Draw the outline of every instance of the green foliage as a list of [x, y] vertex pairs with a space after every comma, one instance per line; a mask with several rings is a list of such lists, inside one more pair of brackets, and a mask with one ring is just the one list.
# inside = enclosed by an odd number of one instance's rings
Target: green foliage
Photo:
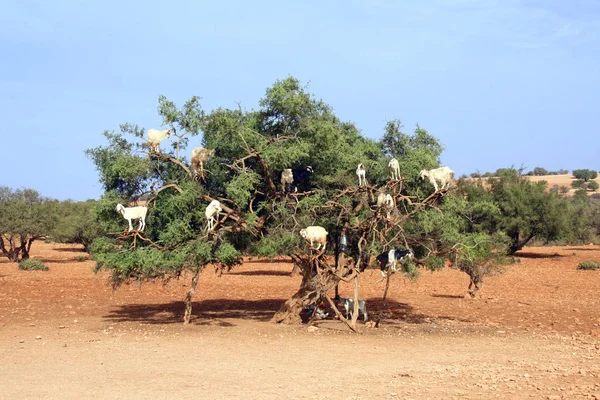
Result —
[[[117, 192], [121, 197], [129, 198], [137, 194], [140, 195], [145, 189], [152, 174], [152, 165], [150, 161], [139, 156], [135, 151], [142, 148], [142, 143], [129, 143], [122, 134], [116, 134], [105, 131], [104, 135], [109, 142], [109, 146], [90, 149], [85, 151], [86, 155], [92, 159], [100, 175], [100, 181], [107, 192]], [[128, 123], [121, 126], [122, 133], [129, 133], [133, 134], [139, 138], [141, 132], [138, 127], [133, 128]]]
[[600, 184], [596, 181], [589, 181], [587, 185], [587, 188], [592, 191], [596, 191], [597, 190], [600, 188]]
[[498, 229], [504, 232], [511, 240], [510, 252], [513, 253], [519, 250], [535, 237], [540, 240], [550, 241], [561, 238], [568, 230], [568, 214], [564, 212], [568, 200], [555, 193], [545, 191], [546, 182], [542, 181], [534, 183], [524, 178], [515, 171], [511, 173], [507, 172], [498, 179], [491, 179], [487, 182], [491, 187], [491, 193], [500, 210], [500, 217], [497, 222]]
[[77, 256], [76, 259], [77, 262], [83, 262], [87, 260], [87, 257], [85, 256], [79, 255], [81, 256]]
[[439, 141], [424, 129], [417, 125], [412, 135], [407, 134], [402, 132], [403, 125], [399, 120], [387, 121], [383, 137], [379, 143], [385, 155], [389, 157], [395, 157], [399, 162], [401, 177], [408, 179], [406, 187], [409, 194], [419, 194], [418, 189], [424, 183], [417, 179], [421, 170], [436, 168], [440, 166], [440, 156], [444, 148]]
[[571, 187], [577, 189], [583, 188], [585, 184], [585, 181], [581, 179], [578, 179], [571, 182]]
[[593, 261], [586, 261], [579, 263], [577, 269], [582, 270], [595, 270], [600, 268], [600, 263]]
[[89, 200], [85, 202], [76, 202], [68, 200], [56, 204], [56, 208], [54, 212], [57, 216], [57, 220], [50, 234], [53, 240], [58, 243], [70, 243], [83, 244], [85, 252], [89, 252], [89, 247], [94, 240], [104, 234], [100, 223], [97, 219], [95, 213], [97, 201]]
[[49, 267], [45, 265], [42, 261], [38, 259], [30, 258], [19, 263], [18, 268], [19, 270], [34, 271], [34, 270], [41, 271], [48, 271]]
[[586, 169], [579, 169], [577, 170], [573, 170], [573, 175], [576, 179], [583, 180], [586, 182], [594, 179], [598, 176], [598, 172], [594, 170]]

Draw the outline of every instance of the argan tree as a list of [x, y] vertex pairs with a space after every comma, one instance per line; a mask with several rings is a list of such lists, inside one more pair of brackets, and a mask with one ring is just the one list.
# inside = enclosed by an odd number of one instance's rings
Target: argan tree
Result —
[[[99, 172], [106, 192], [96, 205], [95, 218], [108, 235], [95, 241], [91, 247], [97, 266], [110, 271], [114, 286], [130, 280], [167, 279], [191, 274], [191, 286], [185, 301], [184, 323], [191, 320], [191, 303], [201, 270], [208, 265], [227, 270], [239, 263], [243, 254], [263, 257], [290, 256], [302, 274], [300, 288], [274, 315], [273, 322], [299, 323], [302, 309], [319, 300], [327, 301], [337, 311], [327, 294], [341, 281], [354, 282], [356, 298], [360, 274], [378, 252], [398, 247], [413, 247], [419, 252], [419, 265], [438, 267], [446, 259], [479, 251], [481, 242], [472, 239], [459, 223], [450, 234], [438, 216], [436, 232], [427, 232], [427, 218], [444, 213], [444, 205], [450, 195], [445, 190], [434, 193], [428, 182], [418, 181], [418, 170], [438, 166], [442, 145], [418, 125], [413, 135], [402, 134], [398, 121], [388, 124], [383, 141], [377, 142], [363, 136], [355, 126], [336, 117], [331, 107], [309, 94], [296, 78], [291, 77], [277, 82], [267, 90], [258, 110], [220, 108], [205, 114], [195, 96], [180, 109], [161, 95], [158, 109], [163, 121], [175, 133], [170, 150], [164, 141], [161, 153], [149, 153], [143, 129], [136, 125], [123, 124], [119, 133], [104, 132], [108, 145], [86, 150]], [[149, 211], [145, 232], [126, 232], [124, 221], [113, 209], [117, 203], [139, 204], [139, 198], [146, 198]], [[329, 248], [335, 247], [337, 263], [332, 263], [325, 253], [310, 249], [298, 232], [309, 225], [322, 225], [329, 233]], [[186, 155], [200, 143], [206, 148], [215, 150], [215, 155], [206, 162], [204, 176], [198, 177], [192, 173]], [[295, 190], [284, 192], [279, 184], [281, 171], [286, 168], [313, 173], [304, 175], [304, 182], [294, 182]], [[204, 212], [209, 201], [220, 200], [223, 210], [213, 232], [207, 232]], [[389, 182], [387, 164], [391, 155], [400, 160], [402, 180]], [[383, 192], [393, 195], [395, 208], [384, 211], [376, 206], [376, 197]], [[358, 187], [355, 171], [359, 162], [366, 166], [368, 186]], [[472, 257], [471, 264], [480, 264], [492, 252], [488, 246], [480, 260]], [[344, 252], [336, 245], [343, 234], [348, 241]], [[349, 326], [354, 329], [358, 312]], [[456, 245], [467, 239], [463, 246]]]

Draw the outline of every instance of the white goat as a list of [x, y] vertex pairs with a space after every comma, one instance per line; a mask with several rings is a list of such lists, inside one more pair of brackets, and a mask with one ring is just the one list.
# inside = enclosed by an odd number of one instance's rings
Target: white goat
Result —
[[323, 245], [322, 249], [324, 252], [326, 245], [328, 232], [323, 228], [319, 226], [310, 226], [300, 231], [300, 235], [305, 239], [310, 242], [311, 249], [313, 247], [313, 241], [318, 243], [316, 250], [319, 250]]
[[294, 180], [292, 169], [284, 169], [281, 175], [281, 179], [282, 191], [285, 192], [286, 188], [286, 184], [288, 184], [290, 188]]
[[440, 168], [428, 170], [422, 169], [419, 175], [421, 179], [428, 177], [430, 182], [434, 187], [437, 192], [439, 189], [437, 181], [439, 181], [442, 189], [446, 189], [449, 186], [450, 182], [453, 178], [455, 172], [448, 167], [446, 166]]
[[[217, 200], [213, 200], [207, 207], [205, 213], [208, 222], [207, 225], [207, 230], [211, 232], [214, 228], [215, 221], [219, 219], [219, 214], [222, 210], [220, 202]], [[216, 214], [216, 219], [215, 217]]]
[[170, 129], [165, 130], [161, 131], [154, 129], [148, 129], [148, 138], [149, 148], [151, 152], [160, 152], [160, 142], [166, 137], [170, 137], [171, 131]]
[[215, 156], [215, 150], [211, 148], [211, 150], [200, 147], [194, 149], [191, 154], [191, 162], [192, 168], [196, 173], [198, 169], [203, 173], [203, 166], [209, 158]]
[[366, 185], [366, 171], [364, 165], [361, 163], [359, 163], [357, 168], [356, 173], [358, 177], [359, 181], [359, 186]]
[[148, 208], [144, 206], [129, 207], [125, 207], [121, 204], [117, 204], [116, 211], [121, 213], [126, 220], [128, 220], [129, 228], [128, 232], [131, 232], [133, 230], [132, 221], [134, 219], [140, 219], [140, 224], [138, 228], [139, 231], [143, 231], [145, 227], [145, 219], [147, 212]]
[[384, 205], [386, 197], [386, 194], [382, 192], [381, 191], [378, 195], [377, 199], [377, 203], [376, 203], [378, 208], [382, 207]]
[[391, 180], [400, 180], [400, 174], [399, 163], [397, 159], [396, 158], [392, 158], [389, 162], [388, 166], [389, 166], [391, 176]]
[[386, 211], [387, 215], [387, 219], [390, 219], [391, 213], [392, 211], [395, 207], [395, 202], [393, 198], [390, 194], [386, 194], [383, 202], [383, 206]]

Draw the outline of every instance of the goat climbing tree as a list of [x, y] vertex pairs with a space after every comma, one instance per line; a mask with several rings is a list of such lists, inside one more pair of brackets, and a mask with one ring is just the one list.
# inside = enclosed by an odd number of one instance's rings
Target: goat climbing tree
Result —
[[[169, 279], [191, 274], [191, 286], [185, 301], [184, 321], [189, 324], [192, 314], [191, 303], [201, 271], [209, 264], [221, 271], [239, 264], [243, 255], [265, 257], [290, 256], [302, 273], [302, 283], [297, 293], [290, 297], [274, 315], [273, 322], [296, 323], [303, 308], [320, 299], [331, 303], [328, 293], [341, 281], [354, 282], [358, 298], [358, 278], [375, 253], [397, 247], [410, 247], [416, 252], [418, 265], [436, 268], [443, 265], [444, 259], [468, 261], [476, 249], [485, 260], [491, 260], [501, 240], [483, 235], [476, 238], [462, 212], [472, 206], [444, 191], [434, 193], [428, 182], [417, 181], [419, 169], [438, 167], [442, 147], [434, 137], [418, 126], [413, 135], [403, 134], [397, 121], [388, 124], [381, 143], [367, 138], [351, 123], [341, 121], [328, 105], [310, 95], [297, 79], [289, 77], [268, 88], [258, 110], [228, 109], [220, 108], [206, 114], [195, 96], [180, 109], [161, 95], [158, 110], [164, 125], [176, 132], [171, 150], [163, 140], [161, 153], [149, 153], [143, 128], [132, 124], [121, 125], [119, 133], [105, 132], [109, 145], [86, 150], [99, 172], [106, 191], [96, 208], [96, 217], [106, 231], [114, 234], [96, 240], [91, 248], [97, 266], [110, 271], [113, 285], [133, 280]], [[320, 225], [329, 231], [329, 249], [345, 232], [348, 242], [347, 251], [337, 256], [339, 263], [331, 263], [326, 255], [313, 250], [300, 238], [299, 231], [309, 225]], [[123, 233], [123, 221], [113, 208], [119, 202], [136, 203], [145, 198], [149, 209], [145, 232]], [[281, 171], [287, 168], [305, 168], [311, 165], [313, 173], [301, 192], [283, 192], [279, 184]], [[216, 152], [206, 163], [203, 179], [195, 179], [189, 160], [192, 148], [201, 146]], [[206, 232], [205, 207], [214, 199], [221, 201], [223, 212], [213, 231]], [[377, 208], [375, 199], [380, 192], [392, 193], [396, 206], [389, 216]], [[387, 165], [391, 156], [399, 157], [402, 179], [390, 182]], [[369, 186], [357, 187], [356, 165], [365, 164]], [[405, 273], [415, 273], [415, 266], [407, 265]], [[358, 312], [348, 325], [354, 330]], [[481, 251], [483, 242], [494, 243]], [[196, 146], [188, 147], [201, 134]]]

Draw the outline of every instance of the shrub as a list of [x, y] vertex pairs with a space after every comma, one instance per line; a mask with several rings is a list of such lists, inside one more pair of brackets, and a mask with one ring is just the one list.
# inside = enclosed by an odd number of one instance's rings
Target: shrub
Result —
[[548, 191], [553, 192], [554, 192], [558, 193], [560, 189], [559, 186], [560, 185], [555, 184], [555, 186], [554, 184], [550, 190]]
[[35, 259], [27, 259], [27, 260], [20, 262], [18, 268], [21, 270], [26, 270], [30, 271], [35, 270], [46, 271], [49, 269], [41, 260]]
[[574, 188], [582, 188], [584, 186], [585, 182], [585, 181], [581, 179], [578, 179], [571, 182], [571, 186]]
[[589, 182], [588, 183], [587, 188], [593, 191], [595, 191], [599, 189], [600, 188], [600, 184], [596, 181], [591, 181]]
[[78, 256], [77, 255], [76, 260], [77, 262], [81, 262], [86, 261], [87, 257], [82, 255]]
[[562, 185], [564, 186], [560, 186], [559, 191], [560, 193], [564, 194], [568, 193], [570, 189], [566, 186]]
[[600, 263], [593, 261], [587, 261], [579, 263], [577, 269], [582, 270], [595, 270], [599, 268], [600, 268]]

